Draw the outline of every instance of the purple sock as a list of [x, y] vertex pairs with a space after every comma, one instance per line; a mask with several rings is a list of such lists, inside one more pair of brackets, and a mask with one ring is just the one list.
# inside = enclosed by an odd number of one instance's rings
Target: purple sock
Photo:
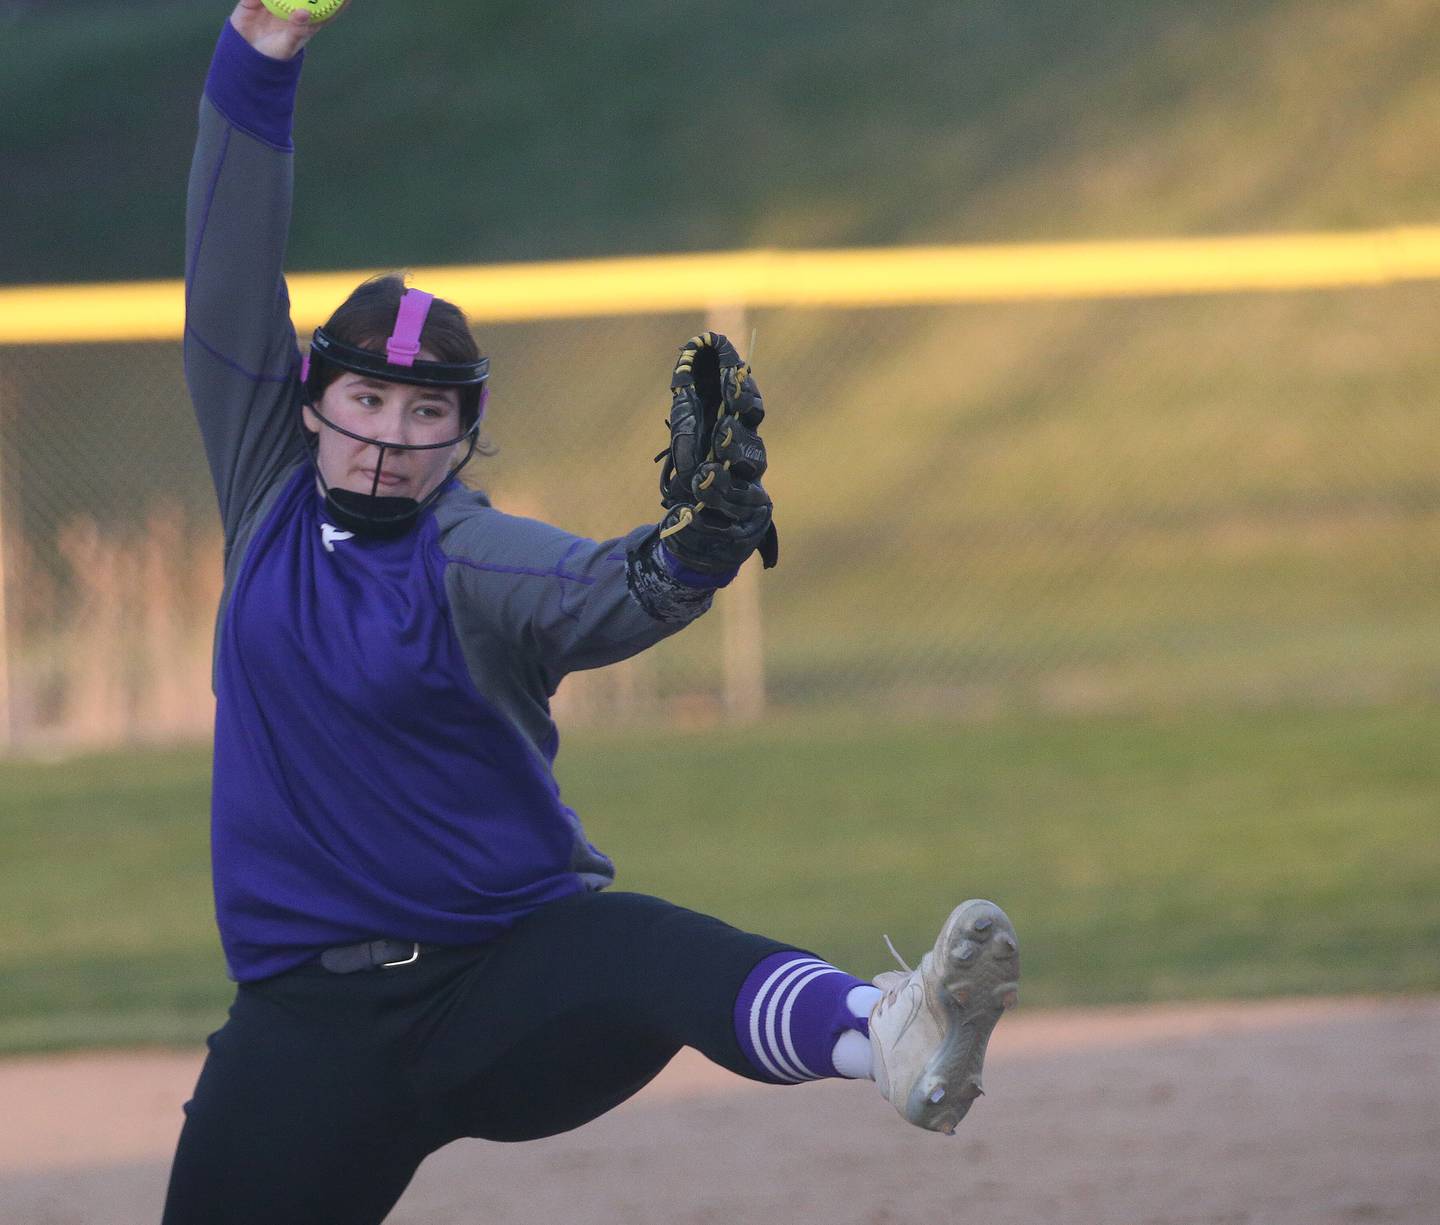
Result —
[[848, 1029], [868, 1034], [867, 1020], [854, 1016], [845, 1002], [850, 990], [865, 983], [808, 954], [787, 950], [767, 956], [749, 973], [737, 997], [734, 1014], [735, 1031], [741, 1047], [760, 1079], [778, 1083], [794, 1083], [838, 1075], [831, 1058], [836, 1041]]

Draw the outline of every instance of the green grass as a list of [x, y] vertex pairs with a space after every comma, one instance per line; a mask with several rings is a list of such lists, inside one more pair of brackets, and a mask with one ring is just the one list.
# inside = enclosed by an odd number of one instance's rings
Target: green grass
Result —
[[[1019, 717], [984, 723], [875, 721], [857, 714], [778, 718], [752, 729], [571, 735], [561, 755], [561, 781], [595, 842], [619, 860], [620, 887], [653, 892], [812, 948], [863, 975], [885, 968], [884, 932], [911, 958], [922, 952], [944, 912], [964, 895], [989, 895], [1007, 906], [1023, 936], [1027, 1003], [1047, 1005], [1315, 993], [1432, 991], [1440, 987], [1440, 770], [1432, 747], [1440, 737], [1440, 710], [1420, 706], [1398, 709], [1279, 709], [1158, 716]], [[191, 750], [0, 766], [0, 1051], [198, 1039], [221, 1019], [228, 996], [211, 917], [206, 849], [207, 757]]]

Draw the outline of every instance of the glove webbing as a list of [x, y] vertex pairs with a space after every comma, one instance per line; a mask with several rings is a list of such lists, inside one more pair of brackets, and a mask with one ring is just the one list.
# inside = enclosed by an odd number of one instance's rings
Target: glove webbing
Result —
[[[691, 338], [682, 346], [680, 358], [675, 367], [672, 390], [682, 375], [693, 375], [694, 360], [701, 348], [718, 348], [715, 333], [707, 331]], [[659, 534], [662, 540], [683, 530], [705, 506], [704, 500], [698, 500], [692, 508], [682, 505], [679, 509], [677, 521]], [[728, 368], [734, 370], [735, 388], [739, 389], [752, 372], [750, 365], [742, 360], [740, 366]], [[712, 430], [707, 450], [700, 464], [715, 461], [716, 447]], [[724, 413], [725, 366], [720, 369], [721, 391], [720, 413]], [[702, 484], [696, 487], [696, 492], [703, 492], [713, 482], [714, 474], [709, 473]], [[656, 462], [670, 454], [669, 447], [656, 456]], [[734, 433], [728, 433], [721, 444], [728, 445]], [[728, 472], [732, 462], [726, 459], [723, 466]]]

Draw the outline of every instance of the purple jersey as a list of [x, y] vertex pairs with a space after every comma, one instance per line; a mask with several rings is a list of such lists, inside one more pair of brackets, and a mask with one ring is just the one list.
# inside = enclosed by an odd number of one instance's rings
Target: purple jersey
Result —
[[217, 636], [217, 701], [212, 842], [218, 923], [231, 972], [240, 981], [267, 977], [310, 959], [325, 947], [384, 937], [455, 945], [484, 941], [542, 903], [611, 882], [614, 868], [586, 839], [577, 817], [562, 801], [551, 769], [558, 742], [548, 703], [565, 673], [627, 658], [679, 629], [710, 606], [712, 580], [681, 571], [656, 543], [653, 524], [600, 543], [492, 509], [485, 497], [453, 482], [410, 532], [392, 540], [352, 536], [327, 522], [300, 426], [299, 360], [282, 271], [291, 195], [290, 117], [301, 61], [275, 62], [254, 51], [227, 23], [207, 83], [188, 203], [186, 374], [217, 490], [226, 539], [226, 584]]

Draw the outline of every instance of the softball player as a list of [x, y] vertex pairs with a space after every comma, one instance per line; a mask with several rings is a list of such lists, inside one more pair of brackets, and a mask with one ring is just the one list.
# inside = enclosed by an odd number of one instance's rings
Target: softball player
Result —
[[477, 447], [489, 369], [460, 310], [389, 277], [365, 282], [317, 333], [302, 364], [281, 272], [291, 204], [291, 115], [310, 25], [242, 0], [223, 29], [206, 83], [188, 199], [186, 371], [224, 521], [225, 585], [217, 628], [212, 850], [218, 925], [236, 993], [226, 1024], [212, 1036], [175, 1156], [164, 1221], [169, 1225], [381, 1222], [427, 1154], [462, 1136], [519, 1142], [581, 1126], [637, 1092], [686, 1044], [742, 1076], [779, 1085], [832, 1076], [872, 1078], [907, 1121], [950, 1132], [978, 1094], [986, 1038], [1014, 994], [1019, 961], [1012, 926], [993, 903], [970, 901], [955, 909], [919, 967], [865, 983], [792, 946], [649, 897], [608, 891], [614, 872], [561, 799], [551, 768], [558, 746], [548, 700], [566, 673], [630, 657], [699, 617], [749, 554], [772, 536], [754, 381], [733, 367], [723, 419], [742, 437], [750, 481], [702, 461], [692, 421], [672, 412], [672, 465], [706, 490], [707, 513], [676, 503], [662, 521], [600, 543], [500, 512], [454, 477]]

